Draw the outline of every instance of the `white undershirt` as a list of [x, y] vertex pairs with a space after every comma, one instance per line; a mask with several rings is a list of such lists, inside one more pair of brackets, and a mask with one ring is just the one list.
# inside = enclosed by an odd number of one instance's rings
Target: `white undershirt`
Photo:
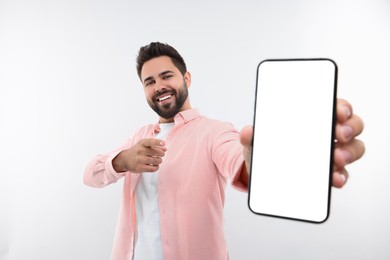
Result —
[[[136, 192], [135, 196], [136, 200], [136, 211], [137, 233], [134, 255], [134, 260], [163, 260], [160, 233], [160, 223], [158, 201], [158, 190], [157, 186], [158, 182], [159, 171], [152, 173], [148, 172], [140, 174], [139, 180], [136, 188]], [[171, 130], [174, 126], [174, 123], [165, 123], [160, 125], [161, 131], [154, 138], [165, 140]]]

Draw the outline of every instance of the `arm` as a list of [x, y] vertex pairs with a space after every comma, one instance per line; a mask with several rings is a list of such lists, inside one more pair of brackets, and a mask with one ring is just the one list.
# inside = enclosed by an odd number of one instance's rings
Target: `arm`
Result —
[[131, 147], [134, 143], [134, 137], [138, 135], [137, 131], [134, 136], [129, 139], [123, 145], [112, 151], [108, 153], [96, 155], [88, 164], [84, 172], [84, 176], [83, 180], [85, 185], [98, 188], [101, 188], [118, 181], [122, 177], [127, 173], [124, 171], [119, 171], [115, 169], [112, 162], [118, 155], [122, 151]]
[[103, 155], [96, 156], [88, 165], [84, 174], [84, 183], [89, 186], [96, 187], [104, 187], [109, 184], [114, 183], [119, 179], [124, 176], [126, 172], [138, 173], [147, 172], [156, 172], [161, 162], [166, 150], [164, 142], [157, 139], [141, 139], [138, 143], [131, 145], [132, 141], [130, 141], [126, 144], [113, 152]]
[[246, 192], [248, 189], [248, 176], [247, 169], [245, 166], [245, 162], [242, 153], [242, 147], [239, 141], [239, 134], [237, 130], [231, 125], [226, 123], [222, 123], [214, 133], [209, 137], [211, 138], [210, 143], [212, 143], [212, 159], [218, 170], [225, 179], [231, 181], [231, 185], [236, 189]]
[[125, 172], [117, 172], [114, 168], [112, 164], [113, 159], [119, 154], [124, 147], [123, 146], [110, 153], [98, 155], [89, 162], [84, 172], [84, 184], [93, 187], [101, 188], [115, 182], [125, 175]]

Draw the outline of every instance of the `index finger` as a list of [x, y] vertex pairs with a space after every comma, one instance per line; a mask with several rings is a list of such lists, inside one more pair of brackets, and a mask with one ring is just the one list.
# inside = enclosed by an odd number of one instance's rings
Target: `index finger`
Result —
[[139, 145], [140, 144], [146, 147], [163, 147], [165, 146], [165, 142], [164, 141], [160, 139], [150, 138], [145, 138], [147, 139], [142, 139], [139, 141]]

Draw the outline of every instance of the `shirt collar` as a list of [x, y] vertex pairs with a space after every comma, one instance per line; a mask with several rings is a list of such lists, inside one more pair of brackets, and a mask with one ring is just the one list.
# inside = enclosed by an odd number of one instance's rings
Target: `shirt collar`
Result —
[[[200, 116], [200, 114], [199, 110], [195, 108], [190, 108], [192, 109], [185, 110], [180, 112], [175, 115], [174, 120], [175, 126], [188, 123], [190, 121]], [[154, 133], [159, 133], [160, 131], [159, 121], [154, 125], [153, 130]]]

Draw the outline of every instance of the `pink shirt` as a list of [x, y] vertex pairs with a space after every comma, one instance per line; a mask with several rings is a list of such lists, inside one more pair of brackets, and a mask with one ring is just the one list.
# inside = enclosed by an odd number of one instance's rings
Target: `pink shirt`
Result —
[[[196, 109], [190, 109], [177, 114], [174, 119], [175, 125], [165, 141], [167, 149], [160, 168], [158, 187], [160, 222], [163, 257], [168, 260], [202, 260], [206, 259], [221, 260], [229, 259], [226, 243], [224, 236], [223, 212], [226, 184], [229, 180], [236, 189], [247, 192], [247, 186], [240, 181], [239, 175], [244, 168], [243, 149], [239, 141], [239, 134], [231, 124], [209, 119], [200, 115]], [[121, 147], [110, 153], [96, 156], [87, 166], [84, 176], [84, 184], [95, 187], [103, 187], [114, 182], [125, 176], [122, 200], [111, 258], [113, 260], [133, 260], [134, 242], [136, 229], [135, 196], [135, 190], [139, 175], [131, 172], [118, 173], [113, 169], [112, 162], [113, 158], [121, 151], [129, 148], [143, 138], [152, 138], [159, 130], [159, 123], [142, 127]]]

